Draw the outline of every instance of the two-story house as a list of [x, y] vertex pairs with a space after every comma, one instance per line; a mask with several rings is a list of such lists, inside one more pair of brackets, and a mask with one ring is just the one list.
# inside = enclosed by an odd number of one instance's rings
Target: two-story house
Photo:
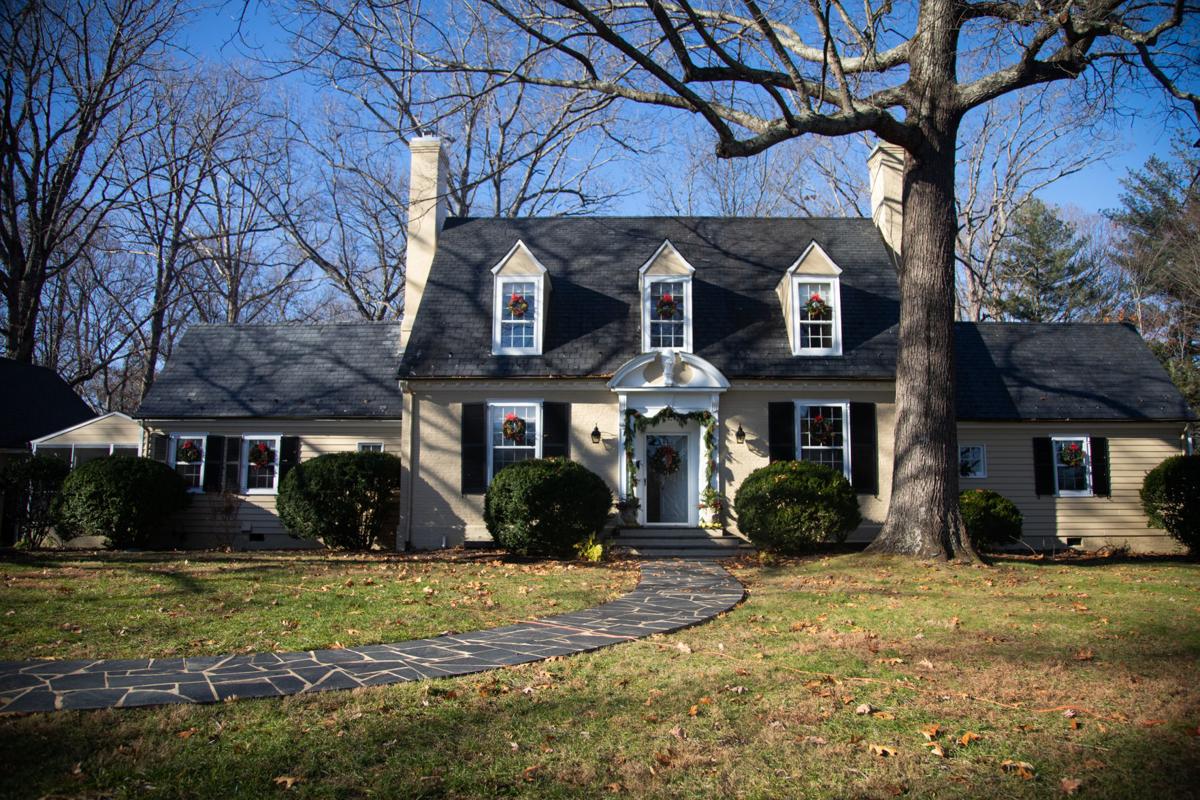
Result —
[[[775, 459], [816, 460], [844, 473], [859, 494], [864, 521], [855, 538], [874, 536], [886, 514], [891, 488], [898, 291], [893, 259], [902, 251], [901, 159], [894, 147], [879, 146], [870, 157], [873, 218], [720, 218], [636, 217], [458, 219], [445, 216], [445, 166], [437, 138], [413, 141], [405, 316], [402, 324], [253, 327], [199, 326], [189, 331], [139, 412], [152, 435], [150, 450], [176, 466], [208, 500], [194, 506], [187, 527], [201, 534], [213, 526], [205, 509], [241, 505], [239, 530], [271, 545], [287, 540], [271, 513], [280, 475], [295, 461], [327, 450], [377, 446], [401, 454], [405, 467], [396, 547], [432, 548], [488, 539], [481, 514], [490, 478], [508, 464], [532, 457], [566, 456], [598, 473], [629, 508], [627, 522], [652, 531], [713, 526], [737, 532], [730, 501], [747, 473]], [[1171, 540], [1147, 528], [1136, 494], [1145, 472], [1180, 449], [1190, 411], [1138, 333], [1126, 325], [959, 324], [956, 328], [961, 486], [992, 488], [1013, 499], [1024, 512], [1026, 541], [1036, 547], [1119, 542], [1143, 549], [1168, 549]], [[280, 457], [270, 475], [247, 463], [248, 448], [266, 442]], [[201, 447], [200, 459], [180, 461], [182, 442]]]

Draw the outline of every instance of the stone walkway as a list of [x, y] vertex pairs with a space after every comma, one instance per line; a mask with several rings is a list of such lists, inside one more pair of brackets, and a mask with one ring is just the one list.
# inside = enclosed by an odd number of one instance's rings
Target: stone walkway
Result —
[[585, 610], [493, 629], [397, 643], [331, 650], [185, 658], [0, 662], [0, 713], [144, 706], [177, 703], [214, 703], [230, 698], [275, 697], [307, 692], [375, 686], [439, 677], [457, 676], [564, 655], [585, 652], [658, 633], [674, 631], [703, 622], [738, 604], [745, 594], [741, 584], [719, 565], [710, 562], [658, 561], [643, 563], [641, 581], [635, 590], [611, 602]]

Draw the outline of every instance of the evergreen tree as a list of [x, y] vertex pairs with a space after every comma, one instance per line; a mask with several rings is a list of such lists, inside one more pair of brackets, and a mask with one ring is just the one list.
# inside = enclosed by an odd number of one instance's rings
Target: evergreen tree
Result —
[[1079, 234], [1072, 223], [1062, 218], [1058, 210], [1033, 197], [1017, 212], [1012, 232], [1002, 247], [997, 264], [997, 283], [1000, 290], [995, 307], [1002, 319], [1026, 322], [1059, 322], [1091, 318], [1100, 299], [1098, 290], [1100, 266], [1091, 254], [1087, 237]]

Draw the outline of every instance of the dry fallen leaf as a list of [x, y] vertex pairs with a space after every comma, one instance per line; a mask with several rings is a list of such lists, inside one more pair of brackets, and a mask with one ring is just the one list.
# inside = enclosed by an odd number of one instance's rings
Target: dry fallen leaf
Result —
[[966, 731], [958, 740], [961, 746], [967, 746], [973, 742], [983, 738], [979, 735], [971, 731]]
[[1060, 787], [1063, 793], [1068, 796], [1075, 795], [1081, 787], [1082, 783], [1080, 779], [1064, 777], [1060, 781]]
[[862, 703], [855, 709], [855, 713], [859, 715], [869, 715], [875, 712], [876, 710], [873, 706], [868, 703]]
[[883, 711], [876, 711], [872, 716], [876, 718], [886, 720], [890, 720], [895, 719], [895, 715], [891, 712]]
[[181, 739], [188, 739], [198, 731], [198, 729], [194, 727], [188, 729], [177, 732], [176, 736]]
[[301, 777], [286, 775], [274, 777], [274, 783], [289, 791], [296, 784], [302, 781]]
[[1146, 719], [1138, 722], [1138, 726], [1145, 728], [1156, 727], [1167, 723], [1165, 719]]
[[539, 772], [543, 769], [544, 765], [540, 764], [536, 764], [526, 768], [521, 775], [526, 782], [533, 782], [537, 777]]
[[923, 727], [919, 729], [919, 732], [923, 734], [928, 741], [933, 741], [937, 737], [941, 730], [940, 725], [935, 723]]
[[932, 741], [925, 743], [926, 747], [930, 748], [930, 753], [935, 756], [942, 758], [946, 757], [945, 751], [939, 743]]
[[698, 705], [692, 705], [689, 710], [689, 716], [694, 717], [698, 716], [700, 710]]
[[1094, 659], [1095, 655], [1094, 651], [1090, 648], [1080, 648], [1074, 655], [1074, 659], [1078, 661], [1090, 661]]
[[665, 752], [656, 752], [654, 755], [655, 760], [662, 766], [670, 766], [672, 762], [672, 757], [673, 753], [669, 750]]
[[1031, 780], [1035, 777], [1033, 765], [1028, 762], [1016, 761], [1009, 759], [1005, 759], [1001, 765], [1002, 769], [1006, 772], [1014, 772], [1020, 777], [1025, 780]]
[[670, 730], [670, 734], [676, 738], [680, 740], [685, 740], [687, 736], [686, 732], [681, 726], [677, 725]]
[[687, 644], [683, 642], [676, 643], [675, 649], [684, 654], [689, 654], [693, 652], [691, 647]]
[[887, 758], [896, 756], [899, 752], [893, 748], [887, 746], [871, 744], [869, 747], [872, 753], [882, 758]]

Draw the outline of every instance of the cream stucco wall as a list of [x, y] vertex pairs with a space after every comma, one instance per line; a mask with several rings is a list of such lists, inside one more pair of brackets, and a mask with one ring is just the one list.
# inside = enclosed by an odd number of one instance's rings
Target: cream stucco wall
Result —
[[[173, 521], [172, 530], [166, 533], [180, 535], [184, 547], [285, 548], [315, 547], [317, 543], [295, 537], [284, 528], [276, 513], [276, 495], [206, 494], [197, 493], [187, 511]], [[243, 436], [247, 434], [294, 436], [300, 437], [301, 461], [331, 452], [354, 451], [359, 442], [383, 442], [384, 451], [399, 455], [401, 451], [401, 420], [307, 420], [252, 419], [248, 420], [174, 421], [146, 421], [146, 435], [180, 433], [231, 436]]]
[[[1080, 537], [1082, 546], [1093, 549], [1106, 544], [1126, 544], [1138, 551], [1174, 550], [1175, 544], [1160, 531], [1147, 529], [1137, 493], [1145, 473], [1166, 457], [1180, 452], [1180, 423], [1039, 424], [1035, 423], [960, 424], [961, 444], [982, 444], [987, 448], [988, 478], [962, 481], [962, 488], [991, 488], [1015, 500], [1025, 516], [1026, 541], [1033, 547], [1065, 547], [1067, 538]], [[400, 538], [421, 549], [488, 539], [482, 518], [483, 496], [461, 494], [461, 416], [463, 403], [514, 400], [542, 400], [571, 403], [571, 457], [601, 476], [617, 493], [621, 460], [618, 398], [601, 381], [462, 381], [409, 383], [406, 395], [406, 430], [405, 481]], [[741, 381], [720, 396], [720, 491], [731, 501], [739, 485], [750, 472], [768, 463], [768, 403], [795, 400], [875, 402], [878, 445], [879, 494], [859, 497], [865, 522], [850, 536], [850, 541], [867, 541], [876, 534], [887, 513], [891, 487], [895, 414], [893, 385], [889, 382], [793, 382]], [[1061, 433], [1109, 437], [1112, 485], [1112, 498], [1059, 498], [1034, 496], [1031, 438]], [[602, 444], [593, 445], [589, 436], [595, 424], [602, 431]], [[734, 436], [739, 424], [747, 432], [745, 444], [738, 444]], [[726, 520], [736, 533], [736, 517], [731, 508]]]
[[[1133, 551], [1175, 551], [1178, 545], [1161, 530], [1148, 529], [1138, 494], [1145, 475], [1167, 457], [1181, 453], [1183, 424], [1179, 423], [959, 423], [959, 445], [985, 445], [988, 477], [980, 479], [962, 479], [960, 489], [985, 488], [998, 492], [1015, 502], [1024, 516], [1023, 530], [1025, 542], [1035, 548], [1066, 547], [1067, 539], [1079, 537], [1082, 549], [1096, 549], [1105, 545], [1128, 545]], [[1109, 437], [1111, 497], [1036, 497], [1032, 456], [1032, 438], [1061, 435]]]

